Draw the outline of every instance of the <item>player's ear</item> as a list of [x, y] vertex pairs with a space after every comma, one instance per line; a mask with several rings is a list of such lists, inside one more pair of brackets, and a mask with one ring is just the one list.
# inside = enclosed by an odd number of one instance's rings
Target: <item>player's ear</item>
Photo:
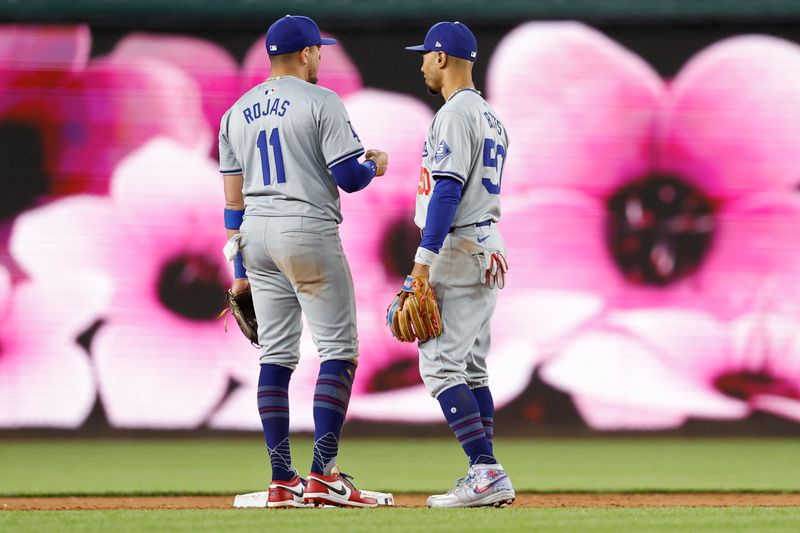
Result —
[[305, 66], [309, 63], [309, 59], [310, 49], [309, 47], [305, 47], [304, 49], [300, 51], [300, 63]]
[[443, 52], [437, 52], [437, 65], [438, 65], [440, 69], [446, 67], [448, 58], [447, 54]]

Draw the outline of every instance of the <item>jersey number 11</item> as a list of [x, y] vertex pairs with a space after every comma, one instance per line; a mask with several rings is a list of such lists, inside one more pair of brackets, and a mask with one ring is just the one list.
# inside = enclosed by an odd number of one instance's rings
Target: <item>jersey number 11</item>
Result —
[[269, 142], [267, 142], [267, 136], [264, 130], [260, 131], [257, 141], [257, 146], [260, 152], [263, 181], [264, 185], [271, 185], [271, 176], [268, 143], [272, 148], [276, 173], [276, 183], [285, 183], [286, 180], [282, 152], [279, 132], [277, 128], [273, 128], [269, 136]]

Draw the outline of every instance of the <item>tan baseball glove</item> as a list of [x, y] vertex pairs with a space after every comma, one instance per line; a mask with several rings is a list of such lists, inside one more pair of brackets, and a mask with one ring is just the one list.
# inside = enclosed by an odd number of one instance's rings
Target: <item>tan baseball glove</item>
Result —
[[403, 342], [413, 342], [417, 340], [423, 342], [442, 334], [442, 322], [437, 299], [428, 278], [421, 276], [415, 277], [407, 276], [403, 287], [387, 309], [387, 324], [393, 336]]

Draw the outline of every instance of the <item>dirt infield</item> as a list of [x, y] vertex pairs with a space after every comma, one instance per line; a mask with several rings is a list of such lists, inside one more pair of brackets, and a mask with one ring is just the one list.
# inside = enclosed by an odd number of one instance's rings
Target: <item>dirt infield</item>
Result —
[[[513, 507], [532, 508], [615, 508], [638, 507], [719, 507], [740, 506], [777, 507], [800, 506], [800, 494], [730, 493], [649, 493], [645, 494], [607, 493], [578, 494], [572, 493], [550, 493], [546, 494], [519, 494]], [[124, 509], [232, 509], [233, 496], [187, 496], [183, 497], [58, 497], [18, 498], [0, 497], [0, 510], [25, 510], [29, 511], [52, 510], [99, 510]], [[409, 494], [395, 495], [396, 505], [402, 507], [424, 507], [427, 495]]]

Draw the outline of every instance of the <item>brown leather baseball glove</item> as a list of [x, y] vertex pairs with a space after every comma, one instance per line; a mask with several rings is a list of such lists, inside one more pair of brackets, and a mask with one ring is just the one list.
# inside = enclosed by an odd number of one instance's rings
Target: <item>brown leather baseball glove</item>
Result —
[[442, 334], [442, 322], [437, 299], [428, 278], [421, 276], [415, 277], [407, 276], [403, 288], [396, 296], [387, 309], [387, 323], [393, 336], [403, 342], [413, 342], [417, 340], [423, 342]]
[[258, 326], [251, 291], [249, 288], [241, 292], [235, 294], [230, 290], [226, 291], [225, 298], [227, 306], [220, 315], [220, 317], [225, 316], [225, 329], [227, 332], [227, 320], [229, 316], [233, 316], [242, 332], [249, 341], [254, 345], [258, 347]]

